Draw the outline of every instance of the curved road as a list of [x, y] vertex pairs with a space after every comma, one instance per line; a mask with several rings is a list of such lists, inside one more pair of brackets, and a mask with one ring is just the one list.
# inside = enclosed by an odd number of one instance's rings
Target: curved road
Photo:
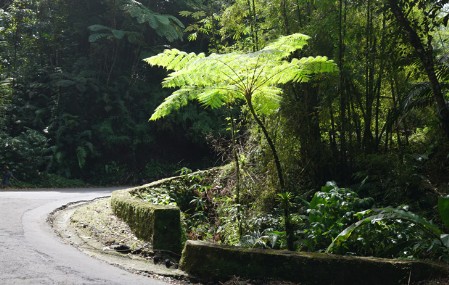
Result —
[[88, 256], [67, 244], [57, 237], [46, 221], [48, 214], [57, 208], [70, 202], [93, 199], [98, 197], [109, 196], [111, 192], [118, 188], [96, 188], [94, 189], [46, 189], [27, 191], [0, 190], [0, 284], [119, 284], [139, 284], [158, 285], [169, 284], [164, 282], [133, 274]]

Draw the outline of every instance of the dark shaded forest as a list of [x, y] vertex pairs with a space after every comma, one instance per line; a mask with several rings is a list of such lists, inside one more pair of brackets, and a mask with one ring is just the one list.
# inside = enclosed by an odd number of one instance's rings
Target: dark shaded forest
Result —
[[[436, 207], [449, 192], [448, 25], [449, 14], [448, 1], [411, 0], [325, 0], [179, 0], [157, 1], [107, 0], [15, 0], [1, 1], [0, 20], [0, 163], [12, 169], [18, 186], [84, 183], [93, 185], [138, 184], [176, 174], [181, 168], [202, 169], [227, 164], [227, 182], [223, 190], [234, 203], [234, 242], [249, 232], [262, 232], [272, 228], [285, 234], [283, 247], [321, 250], [339, 241], [336, 237], [347, 226], [375, 214], [407, 220], [407, 210], [417, 212], [447, 232], [448, 208]], [[199, 89], [212, 86], [216, 90], [224, 90], [233, 84], [227, 83], [216, 64], [203, 65], [204, 70], [184, 69], [183, 60], [195, 57], [187, 55], [156, 59], [164, 50], [175, 49], [204, 55], [205, 64], [212, 58], [219, 58], [244, 81], [230, 88], [243, 96], [232, 97], [219, 91], [197, 94]], [[448, 257], [449, 236], [433, 231], [441, 243], [429, 249], [429, 244], [411, 245], [401, 255]], [[422, 237], [415, 228], [404, 225], [398, 228], [387, 222], [370, 226], [379, 236], [382, 227], [389, 229], [392, 235], [407, 235], [406, 241], [417, 241]], [[267, 57], [273, 50], [281, 50], [290, 44], [281, 40], [299, 33], [305, 42], [277, 58]], [[277, 65], [296, 63], [305, 74], [288, 77]], [[380, 249], [365, 250], [365, 254], [389, 256], [390, 244]], [[253, 90], [250, 84], [267, 75], [263, 64], [275, 72]], [[156, 109], [163, 102], [171, 102], [170, 111], [159, 116]], [[211, 208], [218, 206], [207, 190], [201, 195]], [[163, 99], [183, 92], [189, 94], [175, 102]], [[361, 244], [335, 250], [361, 252]], [[356, 213], [373, 207], [380, 210], [353, 217]], [[241, 215], [254, 218], [245, 225], [241, 224]], [[250, 61], [265, 52], [267, 59], [259, 56], [256, 64]], [[186, 77], [169, 74], [174, 70]], [[417, 216], [408, 216], [408, 220], [417, 221]], [[323, 68], [330, 62], [336, 68]], [[367, 235], [363, 243], [371, 242]]]
[[[24, 181], [32, 181], [40, 173], [52, 173], [69, 178], [78, 178], [93, 184], [132, 183], [169, 175], [183, 166], [195, 168], [206, 167], [215, 163], [216, 159], [204, 135], [220, 131], [220, 126], [214, 114], [194, 106], [176, 118], [155, 124], [148, 124], [148, 117], [167, 92], [161, 89], [160, 82], [164, 74], [157, 70], [148, 68], [142, 59], [159, 51], [175, 40], [182, 47], [182, 24], [174, 17], [154, 13], [150, 8], [162, 13], [178, 14], [177, 10], [186, 4], [169, 2], [149, 8], [127, 1], [13, 1], [4, 5], [1, 17], [2, 91], [2, 140], [8, 141], [1, 152], [1, 161], [13, 169], [17, 178]], [[141, 19], [147, 12], [150, 18]]]

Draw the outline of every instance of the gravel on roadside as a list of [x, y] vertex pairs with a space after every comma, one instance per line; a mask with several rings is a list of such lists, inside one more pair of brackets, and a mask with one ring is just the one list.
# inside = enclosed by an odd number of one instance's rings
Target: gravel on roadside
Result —
[[101, 198], [87, 202], [83, 202], [67, 205], [54, 211], [50, 216], [48, 220], [58, 235], [62, 237], [64, 241], [76, 247], [80, 250], [91, 256], [105, 261], [121, 268], [135, 273], [149, 276], [152, 278], [159, 279], [169, 283], [182, 285], [189, 284], [201, 284], [194, 281], [185, 273], [177, 268], [177, 261], [175, 258], [153, 251], [150, 243], [139, 239], [134, 235], [128, 225], [113, 214], [110, 204], [110, 198]]

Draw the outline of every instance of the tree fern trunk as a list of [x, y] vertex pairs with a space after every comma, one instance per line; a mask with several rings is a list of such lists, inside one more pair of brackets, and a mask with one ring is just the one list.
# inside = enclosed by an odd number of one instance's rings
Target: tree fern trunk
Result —
[[[251, 101], [251, 95], [245, 96], [248, 107], [254, 119], [262, 131], [267, 142], [270, 148], [275, 164], [278, 178], [280, 187], [279, 193], [286, 193], [285, 183], [284, 179], [283, 172], [278, 154], [275, 145], [264, 124], [255, 111]], [[284, 211], [284, 224], [287, 237], [287, 246], [289, 250], [294, 250], [294, 239], [293, 232], [290, 221], [290, 213], [288, 203], [285, 204]]]
[[[240, 199], [241, 186], [240, 175], [240, 165], [238, 156], [237, 143], [236, 132], [236, 128], [232, 112], [230, 112], [231, 130], [232, 150], [235, 167], [236, 191], [236, 202], [235, 200], [237, 207], [237, 217], [238, 229], [239, 241], [241, 238], [243, 233], [242, 224], [241, 202]], [[231, 110], [230, 106], [228, 109]]]

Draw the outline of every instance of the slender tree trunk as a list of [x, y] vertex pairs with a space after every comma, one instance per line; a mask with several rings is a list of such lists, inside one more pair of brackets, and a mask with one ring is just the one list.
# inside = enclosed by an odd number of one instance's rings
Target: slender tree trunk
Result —
[[275, 145], [264, 124], [255, 111], [251, 101], [247, 99], [247, 102], [250, 112], [258, 125], [262, 131], [272, 153], [275, 164], [276, 169], [279, 182], [281, 191], [279, 192], [284, 192], [286, 191], [284, 178], [283, 173], [283, 172], [278, 154]]
[[328, 104], [330, 105], [329, 108], [331, 123], [331, 128], [330, 133], [329, 135], [331, 144], [331, 148], [333, 155], [333, 157], [337, 157], [338, 152], [337, 145], [336, 137], [337, 131], [336, 133], [335, 118], [332, 104]]
[[256, 47], [256, 42], [255, 31], [253, 15], [252, 10], [251, 0], [247, 0], [248, 10], [249, 8], [250, 14], [250, 18], [251, 16], [250, 23], [250, 32], [253, 45], [252, 47], [252, 51], [255, 52], [257, 50]]
[[297, 8], [296, 10], [297, 14], [297, 18], [298, 24], [301, 28], [302, 26], [302, 21], [303, 21], [300, 7], [301, 7], [299, 0], [296, 0], [296, 4]]
[[347, 157], [346, 153], [347, 151], [347, 140], [346, 142], [347, 129], [346, 106], [347, 106], [346, 97], [346, 92], [345, 87], [346, 85], [344, 73], [344, 25], [345, 25], [343, 17], [344, 17], [344, 0], [339, 0], [339, 35], [338, 58], [338, 65], [340, 72], [339, 88], [340, 98], [340, 119], [341, 123], [340, 138], [340, 160], [342, 175], [344, 176], [346, 171]]
[[[231, 144], [233, 157], [235, 165], [236, 192], [237, 215], [238, 230], [239, 240], [241, 239], [243, 233], [242, 224], [242, 219], [240, 195], [241, 190], [240, 173], [240, 165], [238, 156], [237, 143], [236, 133], [237, 133], [235, 124], [232, 112], [230, 112], [231, 128], [231, 138], [232, 142]], [[230, 111], [230, 106], [229, 109]]]
[[290, 28], [288, 16], [287, 5], [287, 0], [281, 0], [281, 8], [284, 25], [284, 30], [287, 36], [288, 35], [290, 34]]
[[[246, 94], [245, 97], [249, 110], [257, 124], [262, 131], [267, 142], [270, 148], [274, 160], [278, 178], [280, 187], [279, 194], [286, 194], [287, 192], [282, 167], [280, 161], [274, 142], [264, 124], [257, 114], [252, 104], [251, 98], [251, 94]], [[287, 237], [287, 246], [289, 250], [294, 250], [294, 241], [293, 230], [291, 226], [290, 217], [289, 207], [288, 203], [285, 203], [284, 208], [284, 224]]]
[[380, 46], [380, 51], [379, 53], [380, 57], [378, 77], [376, 83], [375, 91], [376, 97], [375, 123], [375, 149], [377, 150], [381, 142], [382, 133], [379, 130], [380, 123], [379, 121], [381, 102], [380, 102], [382, 82], [384, 73], [385, 53], [385, 36], [386, 22], [385, 11], [382, 15], [382, 22]]
[[256, 4], [255, 0], [247, 0], [247, 5], [249, 10], [250, 24], [250, 30], [252, 43], [252, 47], [251, 48], [253, 52], [259, 50], [259, 46], [258, 42], [259, 42], [258, 36], [257, 17]]
[[373, 150], [373, 140], [374, 140], [371, 128], [372, 127], [373, 117], [374, 90], [373, 86], [374, 76], [374, 67], [375, 63], [373, 53], [375, 37], [373, 29], [372, 6], [372, 0], [367, 0], [366, 13], [366, 21], [365, 36], [366, 40], [365, 53], [365, 113], [364, 122], [363, 143], [363, 147], [366, 153], [371, 153]]
[[307, 165], [307, 170], [304, 172], [315, 185], [322, 185], [325, 181], [324, 175], [325, 171], [325, 165], [322, 158], [323, 151], [321, 139], [321, 135], [319, 123], [319, 88], [314, 84], [304, 83], [300, 85], [293, 85], [292, 91], [295, 95], [298, 115], [297, 114], [298, 125], [297, 129], [301, 146], [301, 150], [300, 154], [303, 165]]

